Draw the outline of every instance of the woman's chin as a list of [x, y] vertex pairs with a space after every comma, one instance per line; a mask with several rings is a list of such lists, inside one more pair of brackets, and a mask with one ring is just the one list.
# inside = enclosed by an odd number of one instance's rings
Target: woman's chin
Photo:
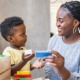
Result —
[[62, 34], [60, 33], [57, 34], [60, 36], [62, 36]]

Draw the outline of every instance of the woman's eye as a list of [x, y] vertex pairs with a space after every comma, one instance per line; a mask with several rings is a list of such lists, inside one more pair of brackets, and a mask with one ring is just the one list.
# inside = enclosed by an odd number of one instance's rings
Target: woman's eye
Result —
[[65, 21], [61, 20], [60, 19], [60, 23], [63, 23]]

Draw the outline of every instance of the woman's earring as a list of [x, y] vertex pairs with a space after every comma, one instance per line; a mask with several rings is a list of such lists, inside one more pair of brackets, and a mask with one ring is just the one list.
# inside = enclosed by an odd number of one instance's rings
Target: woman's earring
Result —
[[80, 32], [80, 28], [78, 28], [79, 34]]
[[73, 30], [73, 34], [75, 34], [77, 32], [78, 28], [76, 27], [74, 27]]

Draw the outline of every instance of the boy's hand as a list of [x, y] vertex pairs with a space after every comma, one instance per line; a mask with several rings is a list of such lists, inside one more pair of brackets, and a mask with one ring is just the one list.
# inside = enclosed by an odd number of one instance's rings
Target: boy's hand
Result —
[[39, 69], [43, 67], [45, 64], [45, 62], [40, 62], [41, 58], [37, 59], [32, 65], [33, 68], [35, 69], [35, 68]]
[[32, 54], [27, 54], [26, 56], [23, 52], [22, 56], [22, 60], [25, 62], [26, 62], [32, 59], [35, 55], [33, 51], [32, 50]]

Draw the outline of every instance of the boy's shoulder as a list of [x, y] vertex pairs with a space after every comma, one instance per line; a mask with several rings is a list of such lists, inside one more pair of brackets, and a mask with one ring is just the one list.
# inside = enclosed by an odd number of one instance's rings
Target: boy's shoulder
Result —
[[4, 51], [10, 50], [14, 49], [9, 46], [5, 48]]
[[17, 55], [15, 54], [21, 53], [25, 50], [27, 49], [24, 47], [20, 47], [23, 49], [21, 50], [15, 49], [9, 46], [5, 48], [2, 54], [9, 55]]
[[[18, 50], [13, 48], [9, 46], [5, 48], [4, 51], [6, 50], [10, 51], [14, 50]], [[21, 47], [22, 50], [26, 50], [26, 48], [25, 47]]]
[[12, 48], [8, 46], [9, 47], [7, 47], [4, 49], [2, 54], [10, 56], [9, 52], [12, 51]]

